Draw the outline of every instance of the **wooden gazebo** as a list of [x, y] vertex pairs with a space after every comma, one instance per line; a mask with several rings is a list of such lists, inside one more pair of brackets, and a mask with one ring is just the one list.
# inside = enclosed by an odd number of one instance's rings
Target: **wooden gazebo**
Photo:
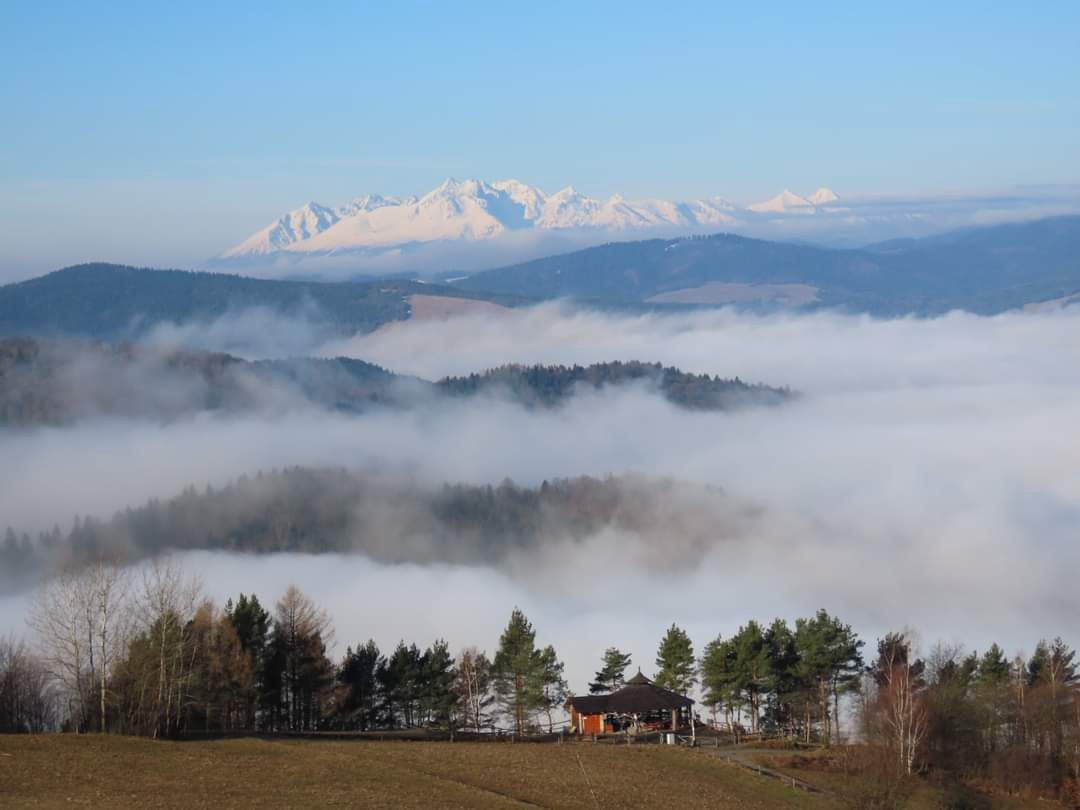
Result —
[[639, 672], [616, 691], [606, 694], [571, 697], [567, 703], [573, 731], [583, 735], [621, 732], [668, 731], [677, 732], [685, 728], [693, 728], [693, 700], [678, 693], [659, 687]]

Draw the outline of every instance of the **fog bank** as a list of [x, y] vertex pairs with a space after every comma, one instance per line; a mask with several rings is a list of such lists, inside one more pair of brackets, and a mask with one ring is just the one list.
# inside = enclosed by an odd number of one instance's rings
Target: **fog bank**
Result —
[[[165, 425], [107, 422], [0, 436], [0, 523], [29, 528], [67, 522], [74, 513], [103, 515], [153, 496], [170, 496], [186, 484], [220, 483], [261, 468], [294, 464], [337, 465], [402, 472], [432, 483], [448, 481], [536, 483], [550, 477], [633, 472], [712, 484], [763, 509], [751, 532], [716, 543], [688, 568], [654, 566], [656, 548], [634, 551], [641, 539], [603, 530], [579, 543], [553, 543], [497, 566], [384, 565], [365, 558], [193, 555], [215, 597], [252, 589], [272, 601], [291, 580], [332, 610], [342, 643], [373, 636], [390, 646], [400, 637], [493, 647], [512, 606], [519, 603], [567, 660], [573, 686], [580, 690], [605, 645], [625, 645], [648, 672], [662, 629], [675, 620], [689, 628], [697, 646], [751, 618], [804, 615], [821, 606], [839, 614], [866, 637], [910, 624], [927, 639], [957, 637], [981, 647], [996, 639], [1011, 652], [1058, 633], [1075, 642], [1080, 596], [1071, 582], [1080, 554], [1080, 445], [1074, 425], [1080, 409], [1080, 313], [882, 320], [828, 314], [762, 317], [723, 312], [621, 318], [548, 305], [498, 318], [419, 323], [325, 347], [428, 378], [509, 362], [586, 362], [617, 359], [657, 360], [692, 371], [793, 385], [806, 395], [788, 406], [724, 413], [690, 413], [634, 388], [589, 393], [554, 411], [530, 411], [496, 399], [449, 403], [439, 409], [347, 416], [309, 409], [247, 419], [206, 415]], [[663, 550], [680, 554], [676, 537]]]

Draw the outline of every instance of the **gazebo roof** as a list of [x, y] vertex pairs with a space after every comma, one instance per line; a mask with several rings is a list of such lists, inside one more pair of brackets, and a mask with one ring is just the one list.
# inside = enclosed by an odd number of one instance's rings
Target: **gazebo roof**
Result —
[[629, 679], [622, 688], [612, 693], [606, 694], [570, 697], [569, 704], [580, 714], [590, 715], [611, 713], [620, 714], [631, 714], [662, 710], [669, 710], [689, 707], [693, 705], [693, 700], [677, 693], [657, 686], [639, 671], [636, 675]]

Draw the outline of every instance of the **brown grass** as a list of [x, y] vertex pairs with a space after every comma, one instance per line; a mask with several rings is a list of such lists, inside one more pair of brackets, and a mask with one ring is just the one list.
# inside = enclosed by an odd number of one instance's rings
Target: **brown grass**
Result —
[[606, 807], [697, 807], [726, 808], [829, 807], [829, 802], [760, 778], [697, 751], [656, 747], [627, 747], [569, 743], [565, 745], [241, 739], [191, 742], [156, 742], [142, 739], [92, 735], [0, 736], [0, 807], [300, 807], [499, 807], [528, 806], [577, 808]]
[[[766, 768], [804, 780], [839, 797], [849, 807], [900, 807], [912, 810], [934, 810], [956, 806], [1000, 810], [1046, 809], [1060, 805], [1042, 800], [1035, 801], [992, 795], [979, 790], [978, 786], [955, 783], [949, 788], [918, 777], [899, 779], [887, 775], [878, 757], [859, 746], [839, 746], [831, 749], [796, 753], [755, 752], [750, 759]], [[957, 796], [964, 797], [958, 805]]]
[[410, 320], [435, 320], [440, 321], [465, 315], [504, 314], [509, 311], [506, 307], [486, 301], [439, 296], [417, 294], [408, 297], [411, 313]]

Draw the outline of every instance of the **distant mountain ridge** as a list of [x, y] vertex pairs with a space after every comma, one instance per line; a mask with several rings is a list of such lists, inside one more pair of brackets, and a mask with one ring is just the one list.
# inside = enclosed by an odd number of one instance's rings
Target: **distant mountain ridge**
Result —
[[665, 311], [674, 307], [730, 305], [757, 310], [830, 308], [885, 316], [939, 314], [954, 309], [990, 314], [1046, 302], [1075, 300], [1080, 292], [1080, 216], [1064, 216], [1013, 224], [964, 229], [928, 238], [894, 240], [851, 250], [763, 240], [729, 234], [613, 243], [467, 275], [450, 271], [439, 284], [397, 279], [344, 282], [279, 281], [216, 273], [142, 269], [108, 264], [80, 265], [0, 288], [0, 335], [73, 336], [110, 340], [140, 340], [159, 326], [210, 323], [225, 316], [254, 311], [307, 322], [324, 339], [370, 331], [414, 316], [413, 301], [480, 302], [511, 308], [559, 298], [634, 311]]
[[892, 241], [852, 251], [761, 240], [731, 234], [613, 243], [473, 274], [453, 282], [456, 289], [516, 295], [534, 299], [568, 298], [605, 303], [728, 305], [775, 307], [833, 308], [881, 315], [940, 314], [956, 308], [987, 315], [1039, 302], [1066, 298], [1080, 292], [1080, 216], [1062, 216], [1022, 223], [965, 229], [933, 237]]
[[258, 308], [277, 315], [300, 318], [316, 314], [319, 326], [327, 335], [368, 332], [388, 323], [410, 317], [409, 297], [421, 294], [486, 301], [510, 306], [523, 302], [520, 298], [459, 290], [448, 286], [403, 280], [382, 280], [367, 282], [320, 282], [265, 280], [220, 273], [148, 269], [109, 264], [88, 264], [65, 268], [37, 278], [0, 287], [0, 335], [68, 335], [111, 340], [138, 340], [157, 325], [208, 322], [225, 315]]
[[490, 182], [474, 179], [460, 181], [450, 178], [425, 195], [402, 198], [368, 194], [334, 208], [313, 201], [285, 214], [217, 257], [222, 261], [243, 260], [282, 254], [329, 255], [359, 251], [384, 250], [415, 243], [489, 240], [514, 231], [598, 230], [612, 233], [672, 229], [687, 231], [711, 230], [735, 223], [739, 216], [783, 214], [788, 212], [811, 213], [839, 199], [833, 191], [823, 187], [806, 199], [787, 191], [770, 201], [741, 209], [720, 197], [682, 201], [651, 199], [628, 200], [617, 194], [601, 200], [580, 193], [570, 185], [553, 194], [514, 179]]

